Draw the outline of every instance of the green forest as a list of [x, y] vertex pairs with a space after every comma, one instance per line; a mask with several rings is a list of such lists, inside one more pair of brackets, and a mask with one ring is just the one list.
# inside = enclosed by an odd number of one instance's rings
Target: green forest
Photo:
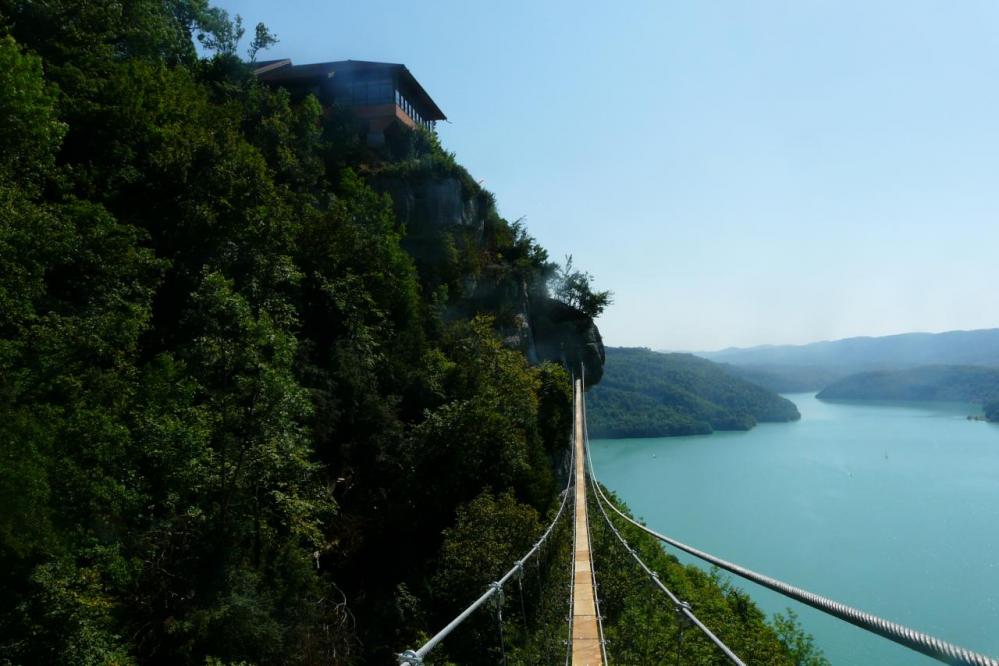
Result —
[[727, 373], [777, 393], [795, 393], [816, 392], [849, 374], [841, 368], [822, 366], [764, 365], [739, 365], [720, 362]]
[[758, 422], [784, 422], [801, 418], [793, 403], [767, 390], [729, 373], [726, 367], [689, 354], [666, 354], [639, 348], [608, 348], [605, 372], [600, 384], [591, 390], [588, 399], [589, 426], [593, 437], [619, 438], [703, 434], [718, 430], [748, 430]]
[[[555, 364], [530, 365], [518, 344], [502, 345], [526, 299], [543, 299], [552, 264], [524, 230], [499, 218], [490, 198], [428, 133], [400, 132], [380, 153], [367, 149], [349, 116], [259, 85], [237, 55], [240, 24], [200, 1], [168, 2], [0, 2], [0, 454], [0, 663], [382, 663], [450, 615], [476, 589], [431, 587], [431, 580], [463, 566], [441, 555], [467, 534], [450, 531], [468, 503], [538, 522], [556, 502], [556, 465], [567, 443], [570, 395], [568, 374]], [[375, 189], [376, 179], [409, 181], [453, 177], [482, 204], [478, 227], [423, 229], [399, 225], [391, 199]], [[535, 537], [534, 523], [518, 523], [513, 550]], [[405, 246], [418, 241], [432, 250], [416, 257]], [[261, 26], [250, 50], [269, 38]], [[199, 57], [193, 43], [198, 37], [208, 57]]]
[[[430, 132], [396, 128], [379, 149], [369, 148], [350, 114], [257, 82], [247, 62], [276, 40], [262, 24], [247, 36], [241, 22], [203, 0], [0, 1], [0, 516], [0, 664], [385, 664], [441, 627], [534, 543], [560, 503], [571, 418], [570, 366], [586, 363], [588, 378], [599, 380], [603, 348], [593, 320], [611, 297], [592, 288], [589, 274], [553, 263], [521, 225], [500, 218], [493, 200]], [[511, 663], [547, 663], [560, 650], [565, 611], [545, 599], [563, 599], [568, 545], [562, 528], [537, 569], [524, 614], [507, 598]], [[394, 195], [444, 180], [455, 181], [472, 219], [447, 225], [410, 210], [404, 217]], [[495, 663], [494, 628], [484, 616], [442, 648], [440, 663]]]
[[851, 375], [829, 385], [816, 396], [823, 399], [890, 400], [918, 400], [984, 403], [999, 400], [999, 369], [974, 366], [959, 366], [936, 365], [908, 369], [867, 372]]

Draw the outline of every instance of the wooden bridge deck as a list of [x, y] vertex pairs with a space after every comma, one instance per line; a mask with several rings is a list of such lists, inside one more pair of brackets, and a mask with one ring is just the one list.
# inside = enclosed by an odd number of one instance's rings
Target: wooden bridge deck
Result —
[[573, 585], [572, 632], [572, 666], [604, 666], [598, 625], [592, 573], [586, 494], [587, 483], [585, 471], [585, 459], [582, 405], [583, 382], [577, 379], [574, 402], [575, 466], [575, 542]]

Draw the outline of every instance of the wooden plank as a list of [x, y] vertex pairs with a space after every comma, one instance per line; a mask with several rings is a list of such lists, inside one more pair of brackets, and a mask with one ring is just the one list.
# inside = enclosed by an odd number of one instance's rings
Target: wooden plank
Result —
[[596, 614], [595, 593], [592, 576], [592, 558], [589, 547], [589, 529], [586, 496], [586, 484], [582, 414], [582, 382], [577, 380], [576, 385], [574, 410], [575, 446], [575, 498], [576, 502], [575, 543], [573, 581], [572, 638], [572, 666], [605, 666], [600, 641], [600, 634]]

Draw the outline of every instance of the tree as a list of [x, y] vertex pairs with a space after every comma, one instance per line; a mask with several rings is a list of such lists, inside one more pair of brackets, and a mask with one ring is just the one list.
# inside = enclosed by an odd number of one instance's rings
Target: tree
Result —
[[36, 188], [40, 178], [54, 166], [55, 153], [67, 128], [55, 115], [56, 93], [43, 77], [41, 59], [24, 52], [11, 36], [0, 37], [0, 116], [3, 120], [0, 124], [0, 184], [7, 182], [22, 188], [29, 186]]
[[794, 666], [828, 666], [829, 663], [822, 651], [815, 646], [812, 636], [802, 630], [797, 614], [792, 609], [787, 608], [785, 613], [775, 613], [773, 620], [773, 625], [779, 639], [788, 651]]
[[593, 277], [587, 272], [576, 270], [573, 264], [573, 259], [571, 255], [567, 255], [565, 265], [557, 267], [554, 275], [551, 280], [550, 285], [554, 298], [580, 311], [588, 317], [596, 318], [613, 302], [612, 298], [613, 294], [609, 291], [594, 291], [592, 285]]

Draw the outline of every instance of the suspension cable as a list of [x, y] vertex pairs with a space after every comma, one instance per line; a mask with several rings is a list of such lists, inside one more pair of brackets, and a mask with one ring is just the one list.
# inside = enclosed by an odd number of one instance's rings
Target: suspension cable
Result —
[[569, 562], [570, 568], [568, 582], [569, 591], [567, 611], [567, 621], [568, 627], [566, 645], [565, 666], [570, 666], [573, 651], [574, 609], [575, 598], [574, 594], [575, 584], [575, 556], [577, 545], [576, 541], [577, 533], [578, 500], [577, 496], [575, 454], [577, 445], [576, 432], [576, 401], [580, 398], [577, 394], [577, 387], [575, 373], [572, 374], [573, 399], [572, 411], [573, 415], [573, 422], [571, 438], [571, 442], [573, 449], [573, 462], [570, 472], [572, 479], [573, 504], [572, 515], [572, 546]]
[[594, 600], [602, 655], [604, 665], [609, 664], [607, 655], [606, 640], [604, 635], [603, 620], [600, 608], [599, 595], [595, 567], [593, 561], [592, 530], [587, 530], [589, 552], [591, 553], [591, 561], [590, 565], [591, 573], [591, 582], [594, 589]]
[[[823, 612], [942, 662], [956, 666], [999, 666], [999, 660], [969, 650], [907, 627], [854, 608], [727, 561], [654, 531], [624, 513], [606, 497], [598, 484], [594, 484], [598, 495], [621, 517], [635, 527], [663, 542], [713, 565], [742, 577]], [[592, 458], [587, 447], [591, 482], [596, 481], [593, 473]]]
[[[577, 504], [575, 480], [576, 473], [574, 461], [569, 475], [573, 478], [572, 487], [573, 496], [572, 523], [571, 527], [572, 533], [572, 548], [569, 563], [570, 569], [568, 583], [569, 590], [567, 614], [566, 618], [568, 626], [566, 645], [565, 666], [570, 666], [573, 641], [573, 627], [574, 619], [573, 615], [575, 579], [575, 562], [577, 523]], [[572, 432], [573, 462], [575, 459], [576, 440], [575, 433], [576, 427], [574, 422]], [[575, 402], [573, 406], [573, 420], [575, 420]], [[575, 400], [575, 379], [573, 383]]]
[[498, 592], [502, 593], [503, 586], [515, 575], [523, 571], [524, 564], [538, 552], [549, 536], [563, 514], [573, 485], [575, 461], [575, 446], [570, 452], [570, 471], [561, 503], [555, 517], [541, 536], [520, 560], [498, 580], [491, 584], [486, 591], [448, 624], [419, 648], [415, 650], [407, 650], [396, 655], [400, 666], [422, 666], [424, 658], [441, 642], [479, 608]]
[[658, 573], [653, 570], [644, 562], [621, 534], [611, 520], [603, 505], [601, 498], [606, 499], [603, 495], [595, 476], [592, 464], [592, 459], [588, 444], [588, 433], [585, 420], [585, 400], [584, 402], [584, 441], [586, 445], [587, 466], [589, 481], [594, 490], [594, 496], [608, 526], [626, 550], [651, 579], [656, 586], [668, 596], [676, 612], [684, 617], [700, 630], [725, 656], [731, 663], [737, 666], [746, 666], [744, 662], [694, 614], [689, 603], [681, 601], [660, 579]]
[[[609, 663], [603, 625], [603, 618], [601, 614], [597, 581], [595, 567], [593, 560], [592, 530], [588, 529], [587, 534], [590, 557], [591, 583], [594, 590], [594, 599], [603, 663], [605, 666]], [[583, 438], [583, 442], [584, 446], [588, 447], [588, 432], [586, 422], [585, 383], [585, 365], [581, 365], [581, 371], [582, 381], [580, 387], [581, 392], [580, 399], [581, 403]], [[575, 426], [573, 432], [575, 437]]]

